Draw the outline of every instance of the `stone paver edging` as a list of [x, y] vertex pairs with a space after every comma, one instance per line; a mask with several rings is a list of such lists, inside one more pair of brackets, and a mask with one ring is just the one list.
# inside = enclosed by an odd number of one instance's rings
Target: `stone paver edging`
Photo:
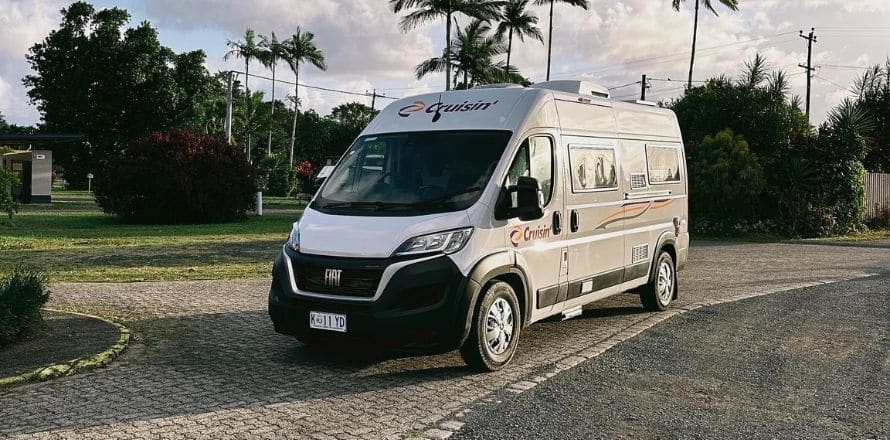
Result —
[[[705, 307], [804, 288], [858, 279], [878, 275], [874, 273], [856, 273], [851, 276], [799, 283], [795, 285], [772, 289], [761, 290], [720, 299], [712, 299], [679, 306], [651, 316], [643, 320], [625, 328], [602, 341], [556, 361], [549, 369], [542, 372], [529, 379], [512, 383], [505, 390], [517, 394], [529, 390], [562, 372], [576, 366], [582, 362], [592, 359], [596, 357], [620, 343], [636, 336], [657, 324], [678, 315]], [[447, 418], [435, 427], [425, 430], [421, 438], [428, 439], [446, 439], [462, 428], [464, 424], [459, 419], [466, 415], [470, 408], [461, 408], [454, 413], [452, 418]], [[494, 402], [499, 402], [495, 397], [490, 396], [475, 404], [482, 405]], [[406, 438], [416, 438], [410, 435]]]
[[44, 308], [43, 310], [59, 313], [65, 313], [102, 321], [118, 328], [119, 336], [117, 342], [103, 351], [91, 356], [84, 356], [71, 360], [41, 367], [33, 371], [14, 376], [0, 378], [0, 390], [28, 383], [42, 381], [74, 374], [78, 372], [107, 366], [111, 362], [125, 350], [129, 344], [131, 336], [131, 332], [126, 326], [103, 317], [73, 311]]

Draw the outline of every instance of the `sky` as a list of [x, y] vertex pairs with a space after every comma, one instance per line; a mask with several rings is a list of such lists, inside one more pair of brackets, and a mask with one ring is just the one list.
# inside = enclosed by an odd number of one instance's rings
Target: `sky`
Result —
[[[117, 6], [130, 12], [132, 26], [146, 20], [158, 29], [162, 43], [179, 52], [201, 49], [207, 54], [206, 68], [211, 72], [243, 68], [243, 62], [223, 59], [227, 40], [239, 40], [248, 26], [260, 34], [275, 33], [282, 39], [294, 33], [297, 26], [316, 35], [316, 44], [325, 55], [328, 66], [326, 73], [307, 65], [300, 71], [303, 84], [363, 93], [375, 90], [390, 97], [401, 97], [444, 89], [444, 75], [431, 75], [417, 80], [413, 68], [425, 59], [442, 54], [445, 30], [441, 20], [402, 33], [398, 26], [399, 17], [389, 9], [387, 0], [94, 0], [96, 8]], [[890, 0], [740, 0], [740, 10], [734, 13], [718, 5], [719, 17], [702, 10], [694, 76], [699, 82], [715, 75], [739, 76], [745, 62], [759, 52], [764, 55], [772, 68], [787, 71], [794, 95], [805, 95], [807, 77], [797, 63], [806, 63], [806, 41], [798, 33], [814, 27], [818, 39], [813, 48], [813, 64], [818, 67], [812, 80], [812, 122], [821, 123], [830, 109], [850, 94], [849, 85], [867, 66], [884, 62], [890, 55]], [[648, 100], [670, 99], [681, 94], [687, 74], [693, 21], [692, 0], [687, 1], [678, 13], [671, 8], [670, 0], [590, 0], [591, 8], [587, 11], [562, 5], [555, 7], [552, 79], [588, 79], [610, 88], [615, 99], [633, 99], [639, 95], [639, 78], [644, 73], [651, 79]], [[57, 0], [0, 0], [0, 111], [10, 123], [27, 125], [39, 122], [40, 114], [28, 99], [21, 79], [31, 71], [25, 57], [29, 47], [42, 40], [62, 20], [59, 11], [70, 2]], [[511, 62], [531, 81], [544, 81], [547, 47], [536, 40], [515, 41]], [[303, 109], [311, 108], [324, 115], [341, 103], [359, 101], [370, 105], [371, 98], [301, 87], [299, 91]], [[544, 36], [548, 30], [547, 7], [532, 7]], [[271, 91], [271, 81], [251, 79], [250, 88]], [[293, 80], [292, 74], [282, 64], [279, 79]], [[292, 86], [279, 85], [276, 94], [292, 93]], [[469, 18], [458, 16], [458, 25], [467, 25]], [[264, 73], [262, 68], [253, 64], [251, 72]], [[378, 97], [378, 107], [392, 101]]]

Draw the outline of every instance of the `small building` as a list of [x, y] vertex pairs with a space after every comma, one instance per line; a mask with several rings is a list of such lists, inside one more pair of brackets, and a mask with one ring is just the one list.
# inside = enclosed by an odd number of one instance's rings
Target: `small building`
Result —
[[52, 160], [52, 151], [48, 150], [14, 150], [2, 155], [2, 165], [11, 170], [19, 176], [20, 185], [17, 189], [19, 202], [23, 204], [34, 203], [51, 203], [52, 175], [53, 171]]
[[0, 151], [0, 166], [10, 169], [20, 177], [20, 184], [15, 190], [14, 196], [21, 204], [36, 203], [52, 203], [53, 165], [53, 152], [47, 146], [68, 142], [76, 142], [82, 140], [82, 134], [23, 134], [0, 133], [0, 147], [10, 147]]

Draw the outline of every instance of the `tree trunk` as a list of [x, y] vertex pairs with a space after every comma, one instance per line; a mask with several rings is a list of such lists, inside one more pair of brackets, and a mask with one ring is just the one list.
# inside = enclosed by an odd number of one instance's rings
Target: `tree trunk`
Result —
[[550, 81], [551, 61], [553, 33], [553, 13], [554, 1], [550, 0], [550, 9], [549, 13], [550, 21], [549, 27], [548, 46], [547, 59], [546, 80]]
[[293, 168], [294, 160], [295, 136], [298, 116], [299, 110], [298, 90], [299, 74], [299, 66], [297, 65], [295, 72], [295, 88], [294, 111], [294, 117], [293, 121], [290, 147], [289, 162], [291, 168]]
[[512, 26], [509, 30], [508, 39], [507, 63], [507, 67], [509, 70], [511, 56], [512, 44], [512, 35], [513, 31]]
[[694, 25], [693, 35], [692, 42], [692, 50], [691, 54], [689, 71], [687, 89], [691, 89], [692, 85], [693, 75], [693, 69], [695, 56], [697, 35], [697, 31], [699, 12], [700, 0], [696, 0], [695, 6]]
[[272, 154], [271, 148], [272, 142], [272, 135], [274, 118], [275, 102], [275, 93], [276, 71], [274, 60], [273, 59], [272, 68], [272, 88], [271, 109], [269, 121], [269, 133], [268, 140], [267, 155], [271, 156]]
[[450, 90], [451, 76], [451, 41], [450, 37], [451, 33], [451, 25], [452, 27], [451, 18], [452, 15], [449, 4], [449, 9], [446, 16], [446, 40], [445, 63], [445, 72], [446, 76], [445, 83], [445, 89], [446, 91]]

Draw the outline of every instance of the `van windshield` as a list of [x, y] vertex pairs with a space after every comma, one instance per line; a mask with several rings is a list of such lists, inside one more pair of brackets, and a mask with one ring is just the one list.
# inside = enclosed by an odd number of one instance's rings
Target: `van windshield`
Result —
[[400, 133], [365, 136], [356, 140], [322, 187], [311, 207], [322, 212], [345, 215], [405, 216], [462, 210], [472, 205], [481, 195], [507, 145], [510, 135], [508, 131], [441, 131]]

